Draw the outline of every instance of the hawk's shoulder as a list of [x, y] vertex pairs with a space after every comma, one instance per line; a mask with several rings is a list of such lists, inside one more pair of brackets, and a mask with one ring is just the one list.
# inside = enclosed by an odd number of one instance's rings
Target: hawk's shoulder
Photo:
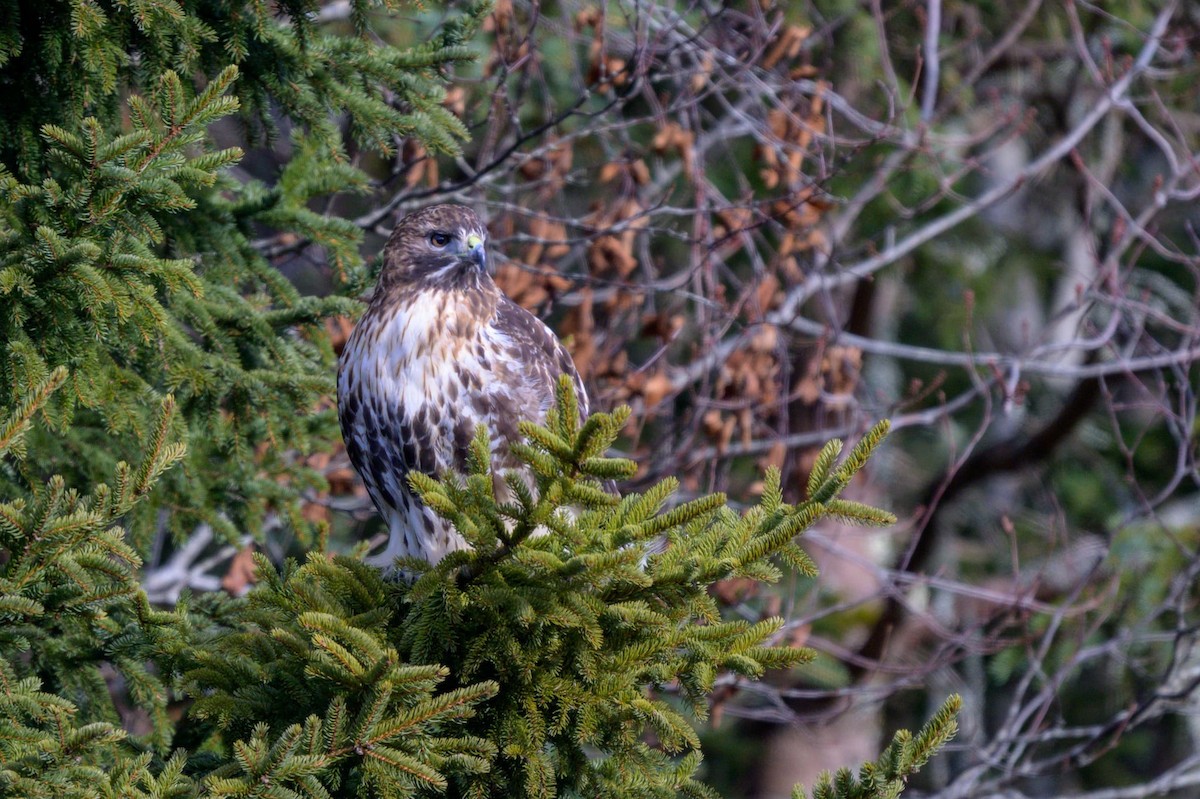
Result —
[[536, 389], [547, 407], [552, 402], [560, 375], [567, 374], [573, 380], [582, 416], [587, 414], [587, 399], [583, 384], [569, 352], [556, 335], [536, 316], [502, 294], [496, 307], [493, 326], [503, 343], [506, 355], [511, 361], [521, 364], [528, 379], [536, 384]]

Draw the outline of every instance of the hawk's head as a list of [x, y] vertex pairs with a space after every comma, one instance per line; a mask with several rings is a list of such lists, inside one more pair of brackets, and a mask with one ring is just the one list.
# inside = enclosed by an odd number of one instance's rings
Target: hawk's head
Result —
[[384, 262], [381, 280], [393, 284], [415, 282], [427, 285], [476, 285], [487, 270], [486, 247], [487, 230], [472, 210], [464, 206], [444, 204], [428, 207], [407, 215], [397, 225], [384, 248]]

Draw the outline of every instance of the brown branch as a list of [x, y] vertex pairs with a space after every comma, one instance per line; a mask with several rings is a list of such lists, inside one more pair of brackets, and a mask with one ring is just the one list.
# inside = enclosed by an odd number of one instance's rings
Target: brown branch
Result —
[[[1076, 384], [1053, 419], [1029, 436], [1015, 436], [971, 455], [958, 470], [929, 486], [925, 492], [924, 509], [915, 537], [894, 567], [897, 572], [920, 572], [927, 565], [939, 536], [938, 524], [940, 512], [968, 487], [999, 475], [1024, 469], [1047, 461], [1065, 441], [1094, 406], [1101, 395], [1099, 379], [1086, 379]], [[884, 657], [887, 642], [904, 615], [903, 603], [896, 596], [888, 597], [883, 613], [874, 625], [868, 638], [858, 651], [859, 661], [877, 663]], [[868, 670], [861, 665], [851, 665], [850, 669], [856, 679], [861, 679]]]

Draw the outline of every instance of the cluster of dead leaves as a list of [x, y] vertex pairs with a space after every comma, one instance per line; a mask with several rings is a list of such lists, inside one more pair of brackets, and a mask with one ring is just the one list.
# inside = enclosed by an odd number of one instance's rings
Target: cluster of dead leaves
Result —
[[750, 336], [746, 346], [734, 351], [720, 367], [713, 396], [727, 409], [712, 408], [702, 416], [703, 431], [716, 445], [719, 452], [724, 452], [737, 435], [743, 444], [749, 444], [755, 432], [755, 421], [764, 417], [780, 407], [781, 363], [779, 329], [773, 325], [763, 324]]
[[579, 292], [578, 302], [566, 315], [562, 323], [560, 331], [570, 351], [580, 376], [587, 382], [602, 376], [607, 377], [624, 368], [627, 359], [623, 351], [618, 355], [601, 356], [596, 327], [596, 320], [594, 304], [594, 290], [586, 285]]
[[566, 180], [572, 167], [574, 156], [574, 149], [570, 140], [564, 140], [554, 136], [547, 138], [547, 143], [539, 148], [537, 152], [523, 157], [518, 168], [518, 173], [527, 181], [539, 184], [537, 200], [543, 203], [566, 189]]
[[438, 184], [439, 176], [438, 162], [435, 158], [431, 157], [424, 145], [414, 138], [409, 138], [404, 141], [400, 159], [403, 177], [404, 185], [411, 189], [420, 186], [432, 188]]
[[532, 47], [529, 37], [520, 32], [512, 0], [495, 0], [492, 12], [484, 22], [483, 30], [493, 35], [493, 45], [491, 54], [484, 68], [484, 75], [489, 77], [511, 68], [516, 64], [534, 65], [540, 61], [540, 54]]
[[815, 405], [819, 403], [827, 408], [844, 406], [850, 403], [859, 384], [862, 367], [862, 351], [858, 347], [834, 345], [822, 348], [820, 357], [809, 359], [809, 369], [798, 378], [792, 392], [793, 397], [806, 404]]
[[[599, 329], [594, 289], [588, 285], [578, 291], [577, 301], [566, 314], [560, 326], [560, 331], [571, 353], [577, 369], [585, 381], [602, 382], [610, 386], [625, 381], [631, 372], [628, 354], [625, 348], [630, 342], [629, 338], [617, 338], [610, 335], [610, 328]], [[607, 321], [608, 315], [606, 305], [602, 303], [598, 313]], [[612, 395], [608, 398], [615, 404], [619, 395]]]
[[[614, 401], [627, 403], [639, 398], [641, 411], [647, 416], [671, 412], [672, 408], [662, 403], [677, 394], [677, 386], [662, 366], [652, 370], [623, 368], [618, 371], [614, 369]], [[686, 327], [686, 320], [683, 314], [663, 311], [643, 316], [640, 332], [641, 337], [655, 341], [658, 346], [668, 347]], [[620, 366], [627, 367], [626, 360], [620, 360]], [[623, 351], [618, 354], [624, 356]]]
[[794, 261], [794, 255], [824, 247], [825, 239], [818, 226], [830, 206], [817, 192], [804, 170], [805, 159], [812, 146], [815, 133], [824, 129], [824, 120], [821, 113], [823, 105], [821, 95], [798, 104], [808, 106], [808, 115], [802, 118], [795, 109], [781, 108], [772, 109], [767, 115], [767, 135], [756, 146], [755, 154], [760, 166], [759, 172], [767, 189], [785, 188], [787, 193], [770, 204], [770, 215], [785, 228], [778, 247], [778, 259]]
[[626, 59], [608, 52], [604, 42], [605, 28], [605, 14], [599, 7], [590, 6], [575, 14], [574, 23], [575, 32], [579, 33], [591, 29], [592, 37], [588, 51], [588, 67], [585, 80], [600, 94], [606, 94], [612, 91], [614, 87], [619, 89], [628, 86], [633, 78]]
[[[634, 250], [638, 235], [649, 226], [649, 217], [644, 206], [636, 196], [628, 196], [609, 205], [596, 204], [591, 212], [584, 220], [585, 226], [595, 234], [587, 247], [586, 258], [589, 269], [593, 275], [605, 277], [617, 276], [622, 279], [628, 279], [638, 266], [639, 262]], [[607, 164], [601, 171], [601, 182], [612, 182], [622, 175], [632, 175], [636, 183], [638, 172], [637, 161], [630, 164]]]
[[807, 64], [791, 66], [790, 63], [801, 55], [804, 44], [812, 33], [811, 27], [790, 24], [781, 27], [764, 51], [758, 64], [765, 69], [770, 70], [781, 64], [789, 65], [789, 75], [793, 79], [815, 75], [815, 68]]
[[695, 134], [678, 123], [672, 121], [661, 125], [651, 142], [651, 149], [660, 156], [678, 154], [682, 161], [684, 174], [693, 180], [697, 177], [695, 171]]
[[[527, 233], [532, 240], [525, 248], [516, 254], [516, 258], [498, 266], [495, 278], [498, 285], [512, 300], [535, 313], [551, 300], [571, 287], [571, 281], [562, 275], [559, 264], [562, 258], [570, 253], [571, 247], [565, 223], [535, 216], [529, 221]], [[501, 220], [497, 226], [503, 229], [502, 236], [511, 236], [515, 223], [511, 216]]]
[[638, 368], [630, 362], [627, 347], [633, 338], [653, 340], [659, 346], [669, 346], [686, 326], [684, 314], [664, 312], [642, 316], [640, 329], [621, 338], [612, 337], [609, 329], [603, 333], [597, 332], [597, 313], [594, 290], [589, 286], [579, 290], [581, 301], [568, 312], [560, 327], [578, 370], [585, 380], [602, 387], [606, 406], [629, 402], [638, 408], [639, 423], [667, 409], [662, 403], [676, 393], [677, 388], [661, 362], [655, 369]]
[[[818, 196], [805, 169], [805, 164], [817, 139], [826, 129], [824, 96], [819, 92], [808, 96], [797, 91], [790, 97], [779, 97], [781, 102], [766, 113], [765, 126], [754, 152], [763, 186], [769, 190], [784, 190], [786, 194], [770, 203], [769, 214], [785, 228], [777, 252], [778, 260], [790, 277], [799, 279], [799, 271], [794, 268], [795, 255], [824, 246], [825, 240], [817, 226], [830, 206]], [[785, 24], [763, 51], [759, 64], [766, 69], [787, 68], [789, 77], [796, 79], [813, 77], [816, 69], [807, 63], [791, 64], [802, 54], [804, 43], [812, 33], [810, 28]]]

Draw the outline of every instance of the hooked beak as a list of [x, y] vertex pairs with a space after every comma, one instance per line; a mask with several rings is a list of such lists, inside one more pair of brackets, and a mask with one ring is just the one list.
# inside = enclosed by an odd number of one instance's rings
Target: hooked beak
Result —
[[466, 237], [466, 251], [464, 255], [475, 263], [480, 269], [487, 270], [487, 260], [483, 237], [472, 233]]

